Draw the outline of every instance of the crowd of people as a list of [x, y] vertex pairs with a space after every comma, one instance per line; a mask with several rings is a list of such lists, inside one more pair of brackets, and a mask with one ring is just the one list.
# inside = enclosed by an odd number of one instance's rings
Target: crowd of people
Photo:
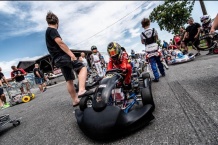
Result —
[[[87, 59], [83, 51], [78, 59], [77, 58], [63, 41], [60, 35], [57, 30], [59, 26], [59, 20], [57, 16], [52, 12], [48, 12], [46, 18], [47, 23], [48, 25], [45, 36], [47, 49], [51, 56], [54, 62], [56, 67], [60, 68], [63, 75], [66, 81], [68, 91], [72, 99], [72, 103], [75, 108], [79, 104], [80, 100], [79, 98], [85, 95], [89, 95], [94, 92], [85, 89], [85, 86], [87, 77], [87, 73], [89, 73], [90, 69], [95, 69], [100, 77], [104, 77], [105, 73], [105, 69], [110, 70], [116, 68], [122, 69], [125, 75], [124, 84], [123, 82], [124, 89], [131, 89], [131, 76], [133, 68], [134, 67], [130, 60], [125, 48], [116, 42], [110, 42], [107, 47], [107, 52], [110, 58], [108, 64], [106, 64], [104, 58], [98, 50], [96, 46], [91, 47], [92, 54], [90, 56], [90, 60], [91, 66], [89, 66]], [[211, 23], [211, 18], [208, 16], [204, 16], [201, 18], [202, 26], [198, 23], [195, 22], [191, 16], [188, 21], [189, 24], [186, 29], [183, 27], [180, 28], [180, 34], [176, 34], [172, 40], [170, 40], [169, 44], [164, 40], [162, 48], [167, 48], [177, 49], [184, 48], [186, 54], [189, 51], [187, 47], [189, 41], [195, 45], [199, 44], [199, 39], [200, 33], [211, 33], [215, 31], [218, 27], [218, 14], [214, 21], [213, 26]], [[142, 55], [147, 62], [150, 63], [151, 68], [153, 72], [154, 76], [153, 82], [159, 82], [160, 76], [164, 77], [166, 74], [164, 68], [162, 57], [162, 53], [160, 51], [157, 43], [158, 37], [158, 33], [155, 29], [150, 27], [150, 21], [148, 18], [144, 18], [141, 22], [141, 25], [144, 30], [140, 35], [141, 39], [141, 43], [145, 46], [145, 55]], [[11, 79], [16, 81], [20, 89], [21, 93], [26, 93], [30, 92], [28, 84], [24, 76], [28, 74], [22, 69], [12, 66]], [[42, 93], [46, 90], [46, 86], [45, 82], [46, 78], [39, 68], [39, 64], [35, 64], [34, 70], [35, 82], [39, 85], [39, 89]], [[1, 107], [7, 104], [4, 93], [2, 87], [2, 80], [10, 87], [10, 85], [4, 76], [0, 67], [0, 97], [1, 95], [0, 104]], [[72, 69], [78, 74], [79, 89], [78, 93], [76, 93], [73, 80], [75, 79], [74, 73], [72, 73]], [[135, 53], [132, 52], [131, 56], [134, 57]], [[196, 55], [200, 55], [200, 51], [198, 51]], [[24, 84], [27, 92], [24, 92]], [[207, 53], [210, 54], [211, 52]]]
[[[200, 43], [199, 37], [205, 35], [205, 34], [214, 33], [215, 31], [214, 26], [216, 26], [217, 16], [216, 17], [214, 20], [213, 25], [212, 24], [212, 20], [210, 16], [208, 15], [204, 15], [200, 18], [201, 24], [194, 21], [194, 20], [191, 16], [188, 20], [188, 24], [189, 24], [186, 28], [184, 27], [180, 27], [179, 34], [175, 34], [175, 35], [172, 40], [171, 38], [169, 43], [167, 43], [164, 39], [162, 48], [171, 49], [184, 49], [184, 53], [188, 53], [189, 49], [188, 48], [189, 43], [191, 43], [194, 48], [198, 50], [196, 51], [198, 52], [194, 55], [197, 56], [201, 55], [200, 50], [199, 50], [197, 49], [198, 47]], [[209, 49], [209, 52], [206, 54], [209, 55], [213, 54], [212, 49]]]

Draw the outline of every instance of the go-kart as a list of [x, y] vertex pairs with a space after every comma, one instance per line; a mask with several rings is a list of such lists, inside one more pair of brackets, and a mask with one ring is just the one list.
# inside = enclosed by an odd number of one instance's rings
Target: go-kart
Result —
[[216, 32], [212, 34], [207, 34], [200, 36], [199, 41], [200, 39], [201, 44], [200, 42], [200, 45], [196, 46], [192, 45], [193, 48], [199, 50], [203, 51], [207, 51], [211, 49], [214, 54], [218, 54], [218, 33]]
[[167, 51], [167, 55], [165, 55], [165, 59], [166, 59], [168, 65], [183, 63], [191, 61], [195, 59], [195, 55], [193, 53], [185, 54], [181, 51], [177, 49], [173, 50], [169, 50]]
[[23, 93], [11, 93], [11, 92], [16, 90], [15, 88], [13, 91], [13, 87], [9, 87], [5, 86], [4, 87], [8, 95], [10, 100], [9, 102], [10, 106], [14, 106], [15, 105], [24, 102], [22, 103], [26, 103], [30, 101], [30, 100], [35, 98], [35, 94], [31, 93], [21, 94]]
[[123, 82], [124, 78], [123, 74], [123, 70], [118, 69], [114, 69], [106, 72], [105, 76], [97, 87], [93, 96], [85, 96], [81, 98], [80, 103], [80, 108], [75, 111], [77, 122], [79, 126], [84, 133], [91, 138], [99, 140], [106, 139], [110, 139], [136, 130], [145, 125], [148, 125], [150, 121], [154, 119], [152, 113], [155, 108], [151, 90], [151, 81], [149, 73], [143, 73], [139, 77], [137, 73], [132, 73], [132, 89], [128, 90], [124, 90]]

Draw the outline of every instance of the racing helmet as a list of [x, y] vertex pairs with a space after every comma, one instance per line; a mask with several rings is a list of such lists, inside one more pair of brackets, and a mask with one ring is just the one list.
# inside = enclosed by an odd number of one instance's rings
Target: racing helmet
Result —
[[180, 52], [177, 54], [178, 58], [182, 58], [183, 56], [184, 55]]
[[211, 23], [211, 17], [208, 15], [202, 15], [204, 16], [200, 17], [200, 20], [203, 25], [207, 25]]
[[120, 59], [122, 52], [121, 47], [118, 43], [114, 42], [112, 42], [108, 44], [107, 49], [108, 55], [114, 60]]
[[93, 45], [91, 48], [92, 51], [96, 49], [97, 49], [97, 47]]

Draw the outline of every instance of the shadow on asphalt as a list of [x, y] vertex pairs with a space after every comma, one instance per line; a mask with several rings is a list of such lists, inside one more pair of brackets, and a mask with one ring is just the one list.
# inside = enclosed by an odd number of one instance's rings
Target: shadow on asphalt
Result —
[[[10, 122], [9, 124], [1, 128], [0, 129], [0, 137], [4, 135], [5, 134], [10, 131], [10, 130], [15, 128]], [[11, 125], [11, 126], [10, 127], [10, 125]]]

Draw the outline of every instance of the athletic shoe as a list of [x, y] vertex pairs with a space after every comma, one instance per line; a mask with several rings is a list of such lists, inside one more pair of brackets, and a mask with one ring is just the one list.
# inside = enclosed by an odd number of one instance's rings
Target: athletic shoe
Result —
[[159, 82], [159, 79], [154, 79], [151, 81], [155, 82]]

